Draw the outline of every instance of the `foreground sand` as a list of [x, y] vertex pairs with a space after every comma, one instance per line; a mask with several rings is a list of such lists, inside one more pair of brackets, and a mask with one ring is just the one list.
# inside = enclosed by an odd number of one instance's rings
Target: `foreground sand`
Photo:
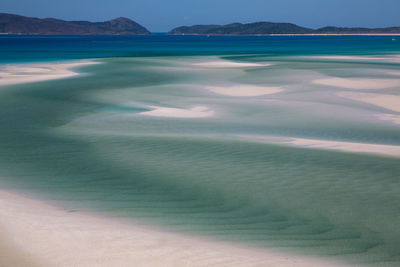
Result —
[[282, 254], [266, 250], [246, 248], [184, 235], [168, 233], [157, 230], [82, 213], [74, 212], [52, 206], [40, 201], [2, 190], [0, 190], [0, 220], [1, 230], [8, 235], [0, 242], [0, 250], [4, 256], [0, 258], [0, 266], [126, 266], [175, 266], [258, 266], [297, 267], [340, 266], [329, 262], [302, 257]]
[[58, 79], [67, 78], [75, 76], [80, 75], [79, 73], [75, 72], [71, 69], [78, 67], [94, 64], [97, 64], [97, 62], [89, 61], [85, 60], [85, 61], [76, 62], [72, 63], [57, 63], [53, 64], [47, 63], [39, 63], [19, 65], [11, 65], [0, 68], [0, 86], [25, 83], [35, 82]]

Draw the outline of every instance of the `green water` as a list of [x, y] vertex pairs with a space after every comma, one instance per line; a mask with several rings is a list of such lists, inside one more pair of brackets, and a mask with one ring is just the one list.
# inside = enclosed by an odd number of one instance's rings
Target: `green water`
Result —
[[[396, 145], [400, 145], [400, 125], [378, 119], [379, 114], [400, 115], [393, 111], [339, 97], [336, 93], [356, 90], [317, 85], [312, 80], [329, 76], [398, 79], [387, 72], [400, 70], [400, 64], [392, 63], [353, 61], [330, 61], [311, 57], [251, 55], [243, 56], [230, 55], [225, 57], [209, 56], [125, 57], [97, 59], [101, 64], [79, 68], [82, 76], [66, 79], [8, 86], [0, 88], [0, 173], [2, 187], [29, 192], [75, 211], [92, 211], [112, 217], [143, 222], [172, 231], [203, 235], [211, 238], [346, 261], [350, 263], [377, 266], [399, 266], [400, 259], [400, 159], [385, 156], [296, 147], [268, 142], [259, 142], [250, 136], [294, 137]], [[215, 94], [204, 87], [243, 84], [283, 87], [282, 93], [253, 97], [237, 97]], [[216, 113], [212, 118], [168, 118], [144, 116], [140, 113], [151, 110], [150, 106], [185, 108], [205, 105]], [[243, 68], [209, 68], [193, 67], [192, 62], [227, 60], [270, 63], [270, 66]], [[395, 95], [399, 87], [367, 91]]]

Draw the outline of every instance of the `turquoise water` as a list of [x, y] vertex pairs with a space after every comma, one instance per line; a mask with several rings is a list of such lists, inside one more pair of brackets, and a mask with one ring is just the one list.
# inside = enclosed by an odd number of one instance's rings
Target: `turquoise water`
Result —
[[[399, 266], [400, 259], [400, 159], [383, 155], [365, 154], [297, 147], [268, 141], [257, 141], [255, 137], [301, 138], [400, 145], [400, 124], [378, 119], [381, 114], [400, 115], [395, 111], [337, 96], [341, 92], [373, 93], [399, 95], [399, 86], [364, 91], [314, 84], [312, 80], [330, 77], [399, 79], [393, 72], [400, 71], [400, 62], [390, 61], [400, 50], [400, 42], [390, 36], [370, 37], [184, 37], [151, 36], [141, 37], [0, 37], [0, 64], [31, 62], [58, 61], [90, 58], [102, 63], [76, 69], [84, 75], [67, 79], [0, 87], [0, 181], [3, 187], [33, 193], [75, 211], [94, 211], [108, 216], [143, 222], [172, 231], [203, 235], [213, 238], [296, 253], [326, 257], [351, 263], [375, 266]], [[218, 94], [208, 90], [207, 86], [230, 86], [240, 84], [259, 86], [280, 86], [284, 91], [275, 94], [251, 97], [237, 97]], [[172, 118], [145, 116], [140, 113], [152, 110], [152, 106], [187, 109], [202, 105], [214, 111], [214, 116], [202, 118]], [[269, 64], [264, 66], [233, 68], [209, 68], [192, 65], [199, 62], [227, 61]], [[317, 58], [321, 55], [347, 55], [381, 57], [389, 60], [373, 61]]]

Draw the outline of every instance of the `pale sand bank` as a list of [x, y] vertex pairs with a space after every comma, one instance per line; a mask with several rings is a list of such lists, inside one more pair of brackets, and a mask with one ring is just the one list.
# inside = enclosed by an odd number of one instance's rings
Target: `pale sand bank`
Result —
[[376, 116], [378, 117], [378, 118], [382, 120], [390, 121], [396, 124], [400, 124], [400, 115], [388, 114], [380, 114]]
[[400, 56], [398, 55], [375, 56], [374, 56], [347, 56], [345, 55], [341, 56], [312, 56], [307, 58], [329, 60], [338, 61], [336, 60], [343, 61], [360, 61], [373, 62], [394, 63], [399, 63], [400, 61]]
[[79, 75], [79, 73], [75, 72], [70, 69], [74, 68], [93, 64], [97, 64], [97, 62], [89, 61], [80, 61], [82, 62], [66, 63], [56, 63], [52, 64], [48, 63], [43, 63], [20, 65], [7, 65], [1, 68], [0, 69], [0, 86], [16, 84], [37, 82], [41, 81], [58, 79], [67, 78]]
[[259, 96], [271, 94], [278, 93], [283, 91], [283, 89], [279, 87], [253, 86], [255, 85], [236, 85], [232, 86], [221, 87], [213, 86], [209, 86], [205, 88], [217, 94], [232, 96], [243, 97]]
[[357, 153], [369, 153], [395, 157], [400, 157], [400, 146], [390, 145], [375, 144], [363, 143], [350, 142], [336, 141], [322, 140], [312, 139], [294, 138], [294, 139], [287, 141], [287, 143], [293, 145], [301, 147], [314, 148], [318, 148], [332, 150], [336, 150]]
[[398, 95], [386, 95], [382, 94], [366, 93], [343, 92], [337, 94], [339, 96], [366, 103], [374, 105], [390, 110], [397, 112], [400, 112], [400, 96]]
[[395, 76], [400, 76], [400, 71], [389, 71], [391, 72], [387, 72], [387, 74]]
[[214, 115], [214, 111], [210, 110], [208, 107], [202, 106], [197, 106], [190, 109], [173, 108], [156, 106], [148, 106], [153, 110], [140, 113], [138, 114], [148, 116], [162, 117], [179, 118], [199, 118], [210, 117]]
[[359, 61], [357, 60], [365, 61], [369, 61], [384, 60], [388, 58], [378, 57], [359, 56], [312, 56], [311, 58], [319, 59], [338, 60], [342, 60]]
[[235, 138], [239, 138], [247, 141], [254, 142], [259, 142], [269, 144], [274, 144], [287, 145], [306, 148], [332, 150], [348, 152], [355, 153], [364, 153], [381, 155], [393, 157], [400, 157], [400, 146], [394, 145], [389, 145], [366, 143], [362, 143], [341, 141], [337, 141], [318, 139], [311, 139], [291, 137], [262, 136], [262, 135], [240, 135], [231, 137]]
[[225, 61], [221, 60], [219, 61], [201, 62], [197, 63], [193, 63], [192, 66], [195, 66], [209, 68], [237, 68], [256, 67], [262, 67], [269, 66], [272, 64], [262, 63], [251, 63], [241, 62]]
[[351, 89], [383, 89], [398, 86], [400, 85], [400, 81], [396, 79], [381, 79], [359, 78], [323, 78], [312, 81], [315, 84], [336, 87]]
[[[157, 267], [174, 267], [185, 266], [189, 267], [204, 266], [260, 266], [283, 267], [316, 267], [341, 266], [328, 261], [279, 253], [268, 250], [243, 247], [223, 242], [211, 241], [197, 237], [188, 236], [175, 233], [169, 233], [146, 227], [121, 222], [117, 220], [99, 217], [83, 213], [72, 212], [49, 205], [41, 201], [35, 200], [12, 193], [0, 190], [0, 221], [2, 229], [6, 232], [20, 252], [14, 253], [25, 253], [46, 266], [68, 267], [73, 266], [101, 266], [110, 267], [114, 266]], [[0, 262], [6, 262], [12, 255], [8, 253], [0, 258]], [[13, 266], [23, 266], [24, 259], [21, 258], [21, 263]]]

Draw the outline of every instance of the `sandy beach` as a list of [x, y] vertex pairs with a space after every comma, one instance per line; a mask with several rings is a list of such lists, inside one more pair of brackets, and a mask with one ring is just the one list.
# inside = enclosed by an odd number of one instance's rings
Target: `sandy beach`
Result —
[[36, 82], [48, 80], [53, 80], [58, 79], [67, 78], [79, 75], [80, 74], [71, 70], [74, 68], [95, 64], [99, 64], [97, 62], [89, 61], [85, 60], [85, 61], [70, 63], [56, 63], [52, 64], [48, 63], [37, 63], [21, 65], [7, 65], [1, 68], [0, 69], [0, 86], [16, 84]]
[[0, 220], [1, 230], [7, 233], [7, 237], [0, 241], [2, 245], [7, 244], [10, 253], [0, 259], [0, 266], [12, 261], [14, 266], [139, 266], [269, 266], [284, 267], [341, 266], [337, 264], [315, 259], [283, 254], [267, 250], [242, 247], [220, 242], [206, 240], [201, 238], [169, 233], [158, 230], [78, 212], [71, 212], [21, 195], [0, 190]]
[[213, 92], [217, 94], [231, 96], [242, 97], [246, 97], [259, 96], [278, 93], [283, 91], [283, 89], [279, 87], [256, 86], [252, 85], [235, 85], [233, 86], [220, 87], [216, 86], [207, 86], [206, 89]]

